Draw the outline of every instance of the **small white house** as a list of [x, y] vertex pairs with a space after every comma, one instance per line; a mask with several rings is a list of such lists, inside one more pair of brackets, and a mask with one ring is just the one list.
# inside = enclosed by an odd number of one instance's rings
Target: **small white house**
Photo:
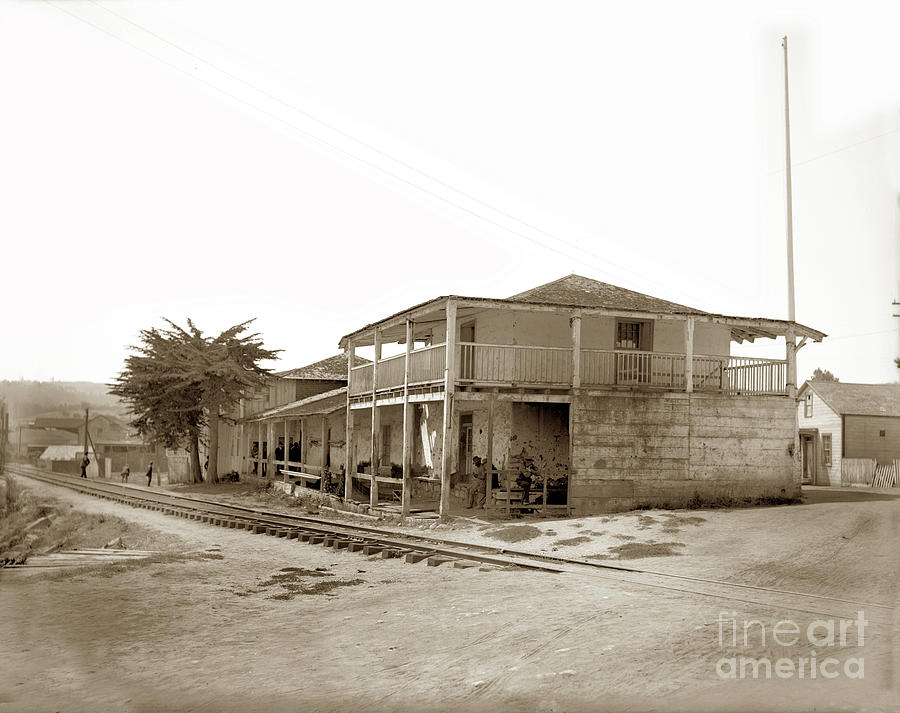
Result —
[[803, 482], [815, 485], [839, 485], [859, 481], [852, 472], [856, 468], [865, 468], [867, 472], [874, 471], [875, 465], [890, 465], [900, 457], [900, 384], [865, 384], [836, 382], [806, 381], [798, 392], [798, 419], [802, 460]]

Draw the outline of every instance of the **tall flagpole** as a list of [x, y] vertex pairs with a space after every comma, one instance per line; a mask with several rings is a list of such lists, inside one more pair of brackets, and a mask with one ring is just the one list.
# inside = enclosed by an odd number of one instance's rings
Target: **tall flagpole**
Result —
[[786, 204], [787, 266], [788, 290], [788, 317], [791, 322], [795, 322], [794, 278], [793, 259], [792, 195], [791, 159], [789, 92], [788, 83], [788, 38], [784, 35], [782, 42], [784, 53], [785, 135], [786, 189]]

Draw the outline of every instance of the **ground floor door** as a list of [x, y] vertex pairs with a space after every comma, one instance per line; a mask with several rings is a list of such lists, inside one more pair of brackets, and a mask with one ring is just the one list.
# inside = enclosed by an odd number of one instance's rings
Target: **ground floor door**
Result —
[[472, 414], [461, 414], [459, 417], [459, 445], [457, 471], [460, 474], [467, 475], [473, 472], [473, 418]]
[[802, 467], [802, 482], [805, 484], [815, 484], [816, 465], [815, 458], [815, 435], [811, 434], [800, 434], [800, 440]]

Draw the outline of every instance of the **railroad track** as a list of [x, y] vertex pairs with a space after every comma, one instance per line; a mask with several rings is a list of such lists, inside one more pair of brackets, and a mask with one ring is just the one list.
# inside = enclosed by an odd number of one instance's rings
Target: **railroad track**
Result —
[[317, 518], [271, 512], [160, 491], [153, 491], [105, 481], [87, 480], [79, 477], [47, 472], [28, 466], [10, 464], [5, 467], [11, 473], [135, 507], [157, 511], [169, 515], [227, 528], [246, 530], [255, 534], [263, 534], [360, 553], [366, 556], [376, 555], [385, 558], [402, 558], [409, 563], [425, 562], [429, 566], [450, 565], [457, 568], [477, 567], [494, 569], [517, 568], [554, 573], [563, 572], [564, 568], [517, 556], [506, 556], [494, 550], [464, 543], [447, 543], [433, 538], [399, 535], [377, 528], [346, 523], [339, 523]]
[[6, 469], [15, 474], [129, 505], [214, 525], [321, 545], [382, 558], [401, 558], [410, 563], [424, 562], [429, 566], [449, 565], [457, 568], [518, 569], [552, 573], [585, 573], [614, 582], [696, 595], [738, 603], [840, 618], [853, 618], [860, 609], [873, 618], [889, 621], [896, 606], [794, 591], [649, 570], [608, 563], [594, 562], [485, 546], [417, 535], [395, 533], [378, 527], [337, 522], [309, 516], [288, 515], [195, 497], [54, 473], [18, 464], [7, 464]]

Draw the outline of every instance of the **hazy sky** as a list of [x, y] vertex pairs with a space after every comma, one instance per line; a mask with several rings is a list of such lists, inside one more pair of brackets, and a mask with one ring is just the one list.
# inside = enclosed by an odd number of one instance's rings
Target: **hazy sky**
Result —
[[[503, 297], [573, 272], [719, 313], [786, 318], [782, 34], [790, 35], [797, 320], [832, 336], [799, 352], [800, 379], [820, 365], [846, 381], [895, 381], [900, 332], [890, 301], [899, 298], [900, 176], [900, 9], [885, 3], [775, 3], [425, 2], [29, 1], [0, 1], [0, 226], [5, 304], [0, 378], [110, 380], [140, 329], [190, 317], [211, 333], [253, 316], [269, 347], [285, 349], [279, 368], [299, 366], [336, 353], [341, 334], [440, 293]], [[784, 355], [782, 344], [734, 348], [734, 353]]]

